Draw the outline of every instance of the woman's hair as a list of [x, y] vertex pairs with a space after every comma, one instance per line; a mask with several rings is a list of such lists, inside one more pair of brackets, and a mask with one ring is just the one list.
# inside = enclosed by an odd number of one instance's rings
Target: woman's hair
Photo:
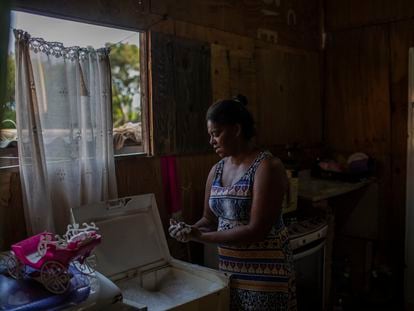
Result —
[[247, 103], [247, 98], [242, 95], [238, 95], [230, 99], [219, 100], [210, 106], [206, 114], [206, 120], [222, 125], [229, 125], [240, 124], [243, 136], [246, 140], [250, 140], [256, 133], [253, 117], [246, 107]]

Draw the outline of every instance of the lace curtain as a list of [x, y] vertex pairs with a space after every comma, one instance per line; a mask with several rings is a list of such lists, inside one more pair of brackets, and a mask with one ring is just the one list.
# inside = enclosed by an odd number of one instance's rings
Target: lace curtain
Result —
[[15, 48], [16, 58], [16, 112], [20, 169], [26, 221], [29, 233], [35, 234], [45, 230], [62, 233], [70, 221], [70, 208], [93, 202], [114, 198], [117, 194], [113, 154], [112, 131], [111, 82], [110, 66], [107, 49], [90, 49], [75, 47], [65, 47], [59, 42], [47, 42], [39, 38], [32, 38], [27, 32], [15, 30], [16, 44]]
[[406, 204], [406, 237], [405, 246], [406, 244], [405, 257], [406, 268], [405, 275], [405, 294], [406, 301], [413, 305], [414, 305], [414, 231], [414, 224], [414, 48], [409, 49], [409, 66], [408, 70], [409, 74], [409, 84], [408, 129], [407, 167], [407, 186], [406, 191], [407, 195]]

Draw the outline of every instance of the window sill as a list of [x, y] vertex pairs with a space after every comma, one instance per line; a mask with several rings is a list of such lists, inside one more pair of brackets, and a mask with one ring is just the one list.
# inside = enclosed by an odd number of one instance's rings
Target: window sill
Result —
[[15, 173], [19, 172], [19, 165], [15, 165], [13, 166], [0, 166], [0, 174], [9, 173]]
[[132, 157], [143, 157], [147, 156], [147, 153], [144, 152], [144, 148], [143, 145], [139, 145], [131, 144], [130, 145], [126, 145], [121, 148], [123, 149], [118, 150], [114, 150], [114, 157], [115, 159], [119, 158]]
[[118, 154], [114, 156], [116, 162], [117, 161], [121, 161], [125, 159], [136, 158], [142, 158], [151, 157], [146, 153], [143, 152], [139, 153], [134, 153]]
[[4, 148], [0, 148], [0, 168], [1, 172], [10, 171], [18, 171], [19, 169], [19, 165], [18, 150], [17, 146], [15, 146], [11, 145], [11, 146]]

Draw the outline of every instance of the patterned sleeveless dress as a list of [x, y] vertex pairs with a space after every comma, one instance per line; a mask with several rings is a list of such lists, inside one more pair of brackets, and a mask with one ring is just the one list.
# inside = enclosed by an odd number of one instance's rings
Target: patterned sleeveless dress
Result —
[[[279, 215], [265, 240], [255, 243], [231, 245], [218, 245], [220, 270], [231, 274], [230, 288], [231, 292], [230, 309], [239, 311], [244, 310], [276, 310], [280, 311], [289, 310], [296, 310], [296, 302], [294, 276], [293, 259], [289, 244], [288, 230], [284, 225], [281, 215]], [[233, 185], [226, 187], [222, 187], [222, 176], [224, 164], [224, 158], [217, 165], [209, 200], [209, 206], [218, 219], [218, 230], [227, 230], [248, 223], [252, 201], [252, 195], [255, 172], [263, 159], [274, 156], [270, 152], [262, 151], [240, 180]]]

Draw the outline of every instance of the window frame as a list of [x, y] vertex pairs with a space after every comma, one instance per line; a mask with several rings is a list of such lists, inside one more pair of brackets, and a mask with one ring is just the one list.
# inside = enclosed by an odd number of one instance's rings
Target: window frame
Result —
[[[142, 146], [143, 151], [137, 152], [131, 152], [117, 153], [114, 149], [114, 158], [120, 157], [141, 156], [147, 156], [151, 154], [150, 152], [149, 131], [149, 116], [148, 112], [150, 104], [148, 98], [148, 91], [149, 93], [148, 84], [148, 42], [148, 35], [146, 31], [140, 31], [133, 29], [127, 29], [131, 31], [135, 31], [139, 35], [139, 39], [140, 67], [140, 94], [141, 116], [141, 124]], [[103, 26], [104, 25], [95, 24], [99, 26]], [[131, 146], [132, 149], [136, 146]], [[112, 28], [116, 28], [111, 25]]]

